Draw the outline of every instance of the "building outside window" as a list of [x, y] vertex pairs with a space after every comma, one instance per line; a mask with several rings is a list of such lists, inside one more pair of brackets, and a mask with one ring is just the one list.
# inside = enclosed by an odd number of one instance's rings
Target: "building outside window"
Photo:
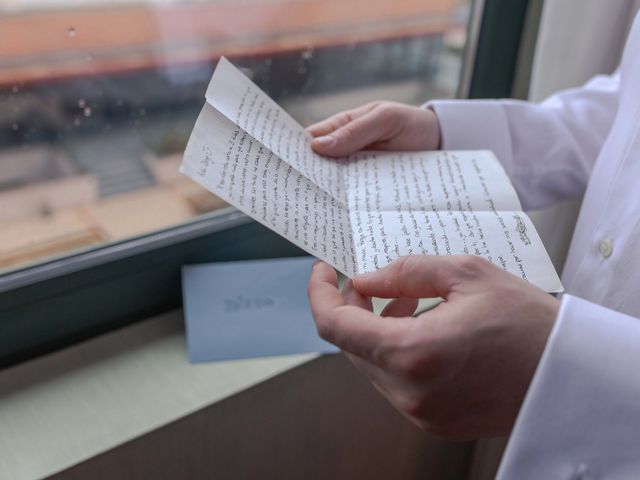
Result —
[[470, 7], [469, 0], [175, 0], [119, 1], [93, 0], [0, 0], [0, 273], [178, 225], [201, 215], [214, 215], [228, 205], [178, 173], [182, 153], [204, 98], [205, 89], [219, 57], [227, 56], [304, 126], [334, 113], [372, 100], [385, 99], [417, 104], [429, 99], [456, 96]]

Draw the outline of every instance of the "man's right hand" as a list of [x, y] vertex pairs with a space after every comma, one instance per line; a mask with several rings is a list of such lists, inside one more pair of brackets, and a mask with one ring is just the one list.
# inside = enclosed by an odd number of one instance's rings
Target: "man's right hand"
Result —
[[341, 112], [306, 128], [314, 138], [311, 143], [313, 150], [322, 155], [338, 157], [351, 154], [362, 149], [383, 150], [434, 150], [440, 148], [441, 138], [439, 123], [435, 112], [428, 108], [421, 108], [393, 102], [380, 101], [370, 103], [354, 109]]
[[[308, 288], [310, 304], [320, 335], [342, 349], [354, 364], [398, 410], [424, 429], [448, 439], [466, 439], [509, 434], [558, 314], [560, 301], [529, 283], [476, 256], [447, 256], [413, 255], [403, 257], [376, 271], [357, 276], [340, 293], [336, 273], [327, 263], [319, 262], [314, 265]], [[441, 297], [445, 300], [433, 309], [414, 317], [417, 299]], [[372, 296], [393, 299], [380, 317], [372, 312], [371, 300]]]

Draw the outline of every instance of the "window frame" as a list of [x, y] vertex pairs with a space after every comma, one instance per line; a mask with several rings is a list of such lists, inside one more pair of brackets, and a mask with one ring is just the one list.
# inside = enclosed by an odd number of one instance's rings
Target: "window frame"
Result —
[[[182, 306], [181, 267], [186, 264], [305, 255], [305, 252], [235, 209], [229, 208], [168, 229], [51, 260], [0, 275], [0, 369], [56, 350], [91, 337]], [[529, 0], [475, 0], [472, 9], [458, 97], [467, 98], [506, 97], [511, 96]]]

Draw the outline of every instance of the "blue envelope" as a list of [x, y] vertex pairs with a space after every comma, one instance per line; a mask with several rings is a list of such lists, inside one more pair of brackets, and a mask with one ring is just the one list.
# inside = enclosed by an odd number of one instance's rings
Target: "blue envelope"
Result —
[[306, 294], [306, 286], [314, 260], [312, 256], [291, 258], [217, 263], [185, 266], [182, 271], [183, 298], [189, 360], [193, 363], [313, 352], [324, 353], [338, 352], [337, 348], [318, 337]]

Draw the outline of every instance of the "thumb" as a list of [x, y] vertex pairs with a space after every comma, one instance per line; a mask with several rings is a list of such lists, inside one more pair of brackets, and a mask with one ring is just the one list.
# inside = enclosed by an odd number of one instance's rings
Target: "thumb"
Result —
[[357, 276], [353, 279], [353, 286], [361, 295], [385, 298], [430, 298], [439, 297], [446, 298], [459, 277], [459, 271], [452, 257], [443, 257], [428, 255], [416, 255], [414, 256], [402, 257], [383, 268], [377, 271]]
[[341, 126], [332, 132], [326, 135], [313, 138], [311, 142], [311, 146], [313, 150], [322, 155], [338, 157], [352, 154], [371, 144], [385, 139], [385, 135], [389, 129], [389, 125], [381, 121], [378, 114], [372, 111]]

